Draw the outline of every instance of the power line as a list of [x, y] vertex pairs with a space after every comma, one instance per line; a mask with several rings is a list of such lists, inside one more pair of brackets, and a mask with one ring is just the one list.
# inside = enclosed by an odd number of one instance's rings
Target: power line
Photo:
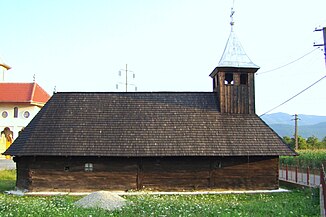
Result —
[[263, 74], [277, 70], [287, 66], [296, 62], [312, 53], [318, 49], [320, 48], [316, 48], [311, 51], [296, 59], [286, 64], [275, 68], [270, 70], [257, 73], [255, 74], [258, 75]]
[[269, 110], [261, 115], [259, 116], [261, 117], [266, 114], [283, 105], [291, 100], [304, 92], [310, 88], [318, 83], [325, 78], [326, 78], [326, 76], [324, 76], [318, 80], [306, 88], [290, 98], [277, 106]]

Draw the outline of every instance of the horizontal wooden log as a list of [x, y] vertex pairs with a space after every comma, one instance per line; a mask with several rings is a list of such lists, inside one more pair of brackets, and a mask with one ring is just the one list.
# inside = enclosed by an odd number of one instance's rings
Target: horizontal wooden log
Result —
[[[68, 191], [83, 191], [107, 189], [110, 190], [125, 190], [147, 188], [160, 190], [203, 189], [274, 189], [278, 187], [278, 157], [197, 157], [133, 158], [75, 157], [63, 157], [59, 158], [51, 157], [32, 157], [30, 158], [22, 158], [17, 163], [17, 186], [23, 188], [35, 191], [46, 190], [50, 190], [57, 191], [66, 189]], [[85, 163], [93, 163], [93, 172], [85, 172]]]

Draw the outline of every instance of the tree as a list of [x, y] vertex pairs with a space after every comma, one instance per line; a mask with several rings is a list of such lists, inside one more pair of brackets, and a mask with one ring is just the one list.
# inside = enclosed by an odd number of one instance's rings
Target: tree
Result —
[[312, 137], [308, 137], [306, 141], [309, 148], [316, 149], [316, 148], [320, 148], [320, 146], [318, 138], [315, 136], [310, 136]]
[[326, 136], [325, 136], [320, 143], [320, 148], [321, 148], [325, 149], [326, 147]]
[[305, 138], [301, 137], [303, 136], [298, 136], [298, 143], [299, 149], [308, 149], [309, 148]]
[[293, 138], [292, 139], [288, 136], [284, 136], [282, 140], [284, 140], [282, 141], [293, 149], [295, 148], [295, 142]]
[[322, 143], [326, 143], [326, 136], [325, 136], [322, 141]]

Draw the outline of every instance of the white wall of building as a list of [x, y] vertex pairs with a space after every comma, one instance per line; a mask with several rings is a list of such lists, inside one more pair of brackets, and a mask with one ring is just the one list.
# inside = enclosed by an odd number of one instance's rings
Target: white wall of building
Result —
[[[0, 106], [0, 133], [5, 127], [9, 127], [13, 133], [13, 139], [17, 139], [19, 131], [23, 128], [27, 126], [28, 124], [33, 118], [40, 110], [41, 108], [37, 106], [32, 105], [25, 103], [20, 104], [14, 103], [16, 104], [6, 103], [1, 103]], [[14, 117], [14, 108], [16, 107], [18, 108], [18, 112], [17, 117]], [[7, 117], [3, 117], [6, 116], [2, 114], [5, 112], [9, 115]], [[28, 118], [27, 114], [29, 114]]]

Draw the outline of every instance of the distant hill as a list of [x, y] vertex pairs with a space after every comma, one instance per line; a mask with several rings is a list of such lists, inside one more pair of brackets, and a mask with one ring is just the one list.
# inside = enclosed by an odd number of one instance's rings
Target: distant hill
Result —
[[[322, 116], [308, 115], [299, 114], [298, 129], [298, 134], [303, 137], [307, 138], [314, 135], [321, 141], [326, 135], [326, 116]], [[275, 113], [271, 114], [267, 114], [261, 117], [278, 135], [282, 137], [285, 136], [293, 137], [294, 133], [294, 116], [284, 113]]]
[[[267, 114], [261, 117], [264, 121], [270, 125], [271, 124], [285, 124], [294, 126], [294, 117], [295, 116], [284, 113], [275, 113], [271, 114]], [[322, 116], [310, 115], [299, 114], [299, 119], [300, 119], [298, 123], [303, 126], [306, 125], [314, 125], [322, 122], [326, 122], [326, 116]]]

